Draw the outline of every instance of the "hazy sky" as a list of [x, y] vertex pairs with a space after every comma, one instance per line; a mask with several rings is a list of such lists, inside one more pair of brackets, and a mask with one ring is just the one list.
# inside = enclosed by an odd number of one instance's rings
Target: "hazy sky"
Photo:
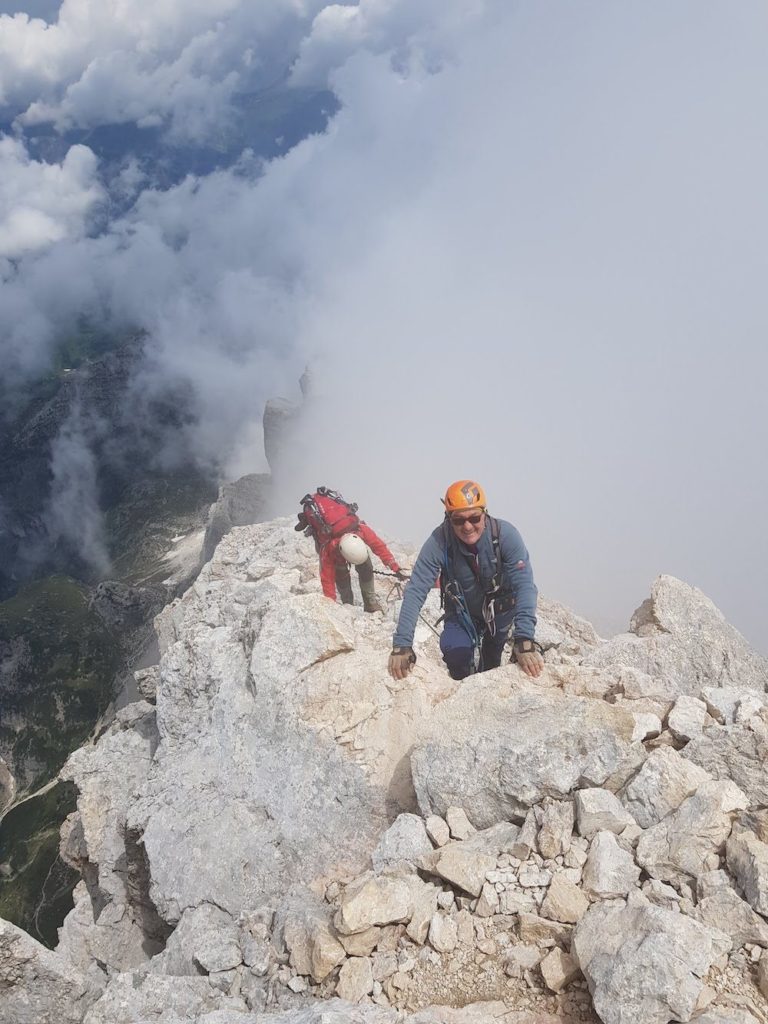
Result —
[[[0, 95], [14, 130], [0, 144], [0, 327], [6, 372], [16, 381], [42, 367], [63, 325], [83, 309], [116, 324], [140, 324], [152, 332], [154, 365], [141, 387], [179, 376], [196, 386], [201, 418], [194, 441], [202, 459], [227, 461], [233, 472], [261, 467], [259, 421], [266, 396], [292, 392], [305, 361], [312, 360], [316, 385], [312, 430], [303, 439], [295, 497], [322, 481], [350, 493], [376, 528], [419, 542], [440, 517], [439, 496], [452, 479], [473, 475], [485, 485], [493, 512], [516, 523], [528, 543], [540, 588], [610, 631], [623, 627], [659, 572], [670, 572], [702, 588], [755, 645], [766, 652], [765, 424], [768, 135], [766, 131], [768, 9], [759, 0], [647, 0], [643, 4], [429, 0], [370, 0], [340, 5], [282, 0], [149, 3], [65, 0], [55, 25], [18, 17], [0, 17]], [[266, 166], [245, 153], [230, 168], [159, 191], [138, 160], [107, 182], [87, 145], [72, 149], [62, 164], [45, 165], [33, 155], [30, 133], [47, 122], [66, 130], [120, 121], [163, 128], [169, 139], [211, 141], [237, 98], [286, 74], [295, 86], [332, 87], [342, 105], [326, 129]]]

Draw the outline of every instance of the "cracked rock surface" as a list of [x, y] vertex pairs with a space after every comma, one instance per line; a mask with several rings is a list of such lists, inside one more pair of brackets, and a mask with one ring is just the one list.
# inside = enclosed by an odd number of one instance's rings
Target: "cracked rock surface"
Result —
[[[511, 665], [458, 682], [445, 673], [434, 633], [421, 622], [416, 635], [417, 665], [409, 679], [395, 683], [385, 671], [395, 611], [381, 586], [385, 615], [329, 602], [320, 592], [314, 548], [287, 521], [232, 528], [188, 591], [157, 618], [160, 658], [140, 701], [123, 709], [100, 739], [72, 755], [63, 772], [79, 788], [78, 808], [62, 832], [62, 854], [83, 876], [55, 953], [0, 921], [0, 1024], [487, 1024], [660, 1024], [697, 1020], [703, 1024], [767, 1024], [768, 830], [766, 767], [766, 666], [702, 593], [671, 577], [660, 577], [627, 634], [603, 642], [590, 625], [553, 601], [541, 600], [539, 635], [545, 648], [545, 672], [533, 681]], [[424, 610], [431, 622], [440, 614], [432, 595]], [[392, 544], [402, 565], [414, 554]]]

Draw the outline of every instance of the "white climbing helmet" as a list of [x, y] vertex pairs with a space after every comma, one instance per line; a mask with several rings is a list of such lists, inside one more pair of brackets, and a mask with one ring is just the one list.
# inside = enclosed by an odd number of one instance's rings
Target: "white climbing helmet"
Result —
[[339, 550], [347, 562], [353, 565], [358, 565], [363, 563], [369, 558], [369, 551], [367, 546], [363, 540], [355, 533], [346, 533], [342, 538], [339, 545]]

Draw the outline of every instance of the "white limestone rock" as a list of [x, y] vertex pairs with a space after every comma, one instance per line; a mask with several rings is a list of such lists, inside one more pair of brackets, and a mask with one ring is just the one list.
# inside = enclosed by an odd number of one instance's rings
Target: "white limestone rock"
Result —
[[757, 698], [759, 703], [763, 705], [768, 702], [766, 696], [752, 689], [747, 689], [740, 687], [703, 687], [700, 696], [705, 703], [709, 714], [721, 724], [727, 725], [734, 724], [738, 708], [744, 700]]
[[[382, 931], [380, 927], [373, 926], [364, 931], [347, 935], [338, 935], [338, 940], [348, 955], [356, 957], [368, 957], [374, 951], [380, 940]], [[408, 926], [409, 930], [413, 922], [413, 917]]]
[[511, 945], [506, 951], [503, 957], [505, 974], [510, 977], [521, 978], [525, 972], [535, 969], [542, 961], [542, 951], [535, 945], [522, 943]]
[[534, 809], [538, 827], [537, 842], [540, 855], [546, 859], [553, 859], [566, 853], [570, 847], [574, 821], [574, 806], [571, 800], [554, 800], [547, 797]]
[[60, 1024], [79, 1024], [88, 1007], [99, 997], [103, 976], [99, 971], [80, 971], [66, 957], [43, 946], [26, 933], [11, 923], [0, 918], [0, 1019], [15, 1024], [40, 1024], [45, 1021]]
[[541, 963], [541, 973], [547, 988], [554, 993], [559, 992], [581, 974], [580, 969], [573, 957], [556, 947], [547, 955]]
[[744, 794], [731, 782], [708, 781], [701, 784], [695, 794], [684, 800], [680, 807], [657, 824], [645, 831], [638, 842], [636, 853], [638, 863], [653, 877], [666, 881], [674, 881], [682, 875], [695, 879], [701, 874], [719, 867], [718, 854], [729, 834], [738, 811], [745, 808], [748, 802]]
[[634, 718], [618, 706], [583, 698], [568, 697], [556, 691], [517, 691], [500, 698], [495, 691], [496, 683], [481, 676], [473, 685], [471, 706], [465, 706], [466, 687], [436, 707], [434, 724], [453, 740], [419, 745], [410, 757], [413, 781], [422, 814], [443, 813], [451, 805], [472, 806], [474, 822], [481, 828], [496, 822], [516, 818], [547, 796], [562, 800], [579, 786], [605, 786], [616, 789], [637, 769], [647, 755], [641, 744], [633, 742]]
[[599, 831], [609, 831], [619, 835], [626, 827], [637, 824], [630, 812], [624, 807], [616, 796], [607, 790], [599, 788], [589, 788], [576, 791], [575, 798], [576, 821], [579, 834], [586, 838], [590, 838]]
[[447, 953], [455, 949], [458, 942], [458, 933], [456, 921], [448, 914], [439, 911], [434, 914], [430, 925], [428, 939], [431, 946], [439, 952]]
[[698, 900], [702, 900], [707, 897], [712, 895], [724, 888], [732, 888], [732, 882], [730, 877], [726, 871], [720, 869], [716, 869], [711, 871], [702, 873], [696, 880], [696, 895]]
[[656, 737], [661, 733], [663, 726], [661, 718], [658, 714], [651, 712], [642, 712], [632, 710], [635, 722], [635, 730], [633, 734], [633, 739], [640, 742]]
[[572, 610], [560, 603], [539, 595], [537, 613], [537, 638], [545, 649], [567, 646], [572, 651], [583, 652], [600, 644], [601, 640], [591, 623], [575, 614]]
[[407, 922], [413, 913], [414, 903], [413, 887], [403, 879], [384, 876], [364, 876], [345, 889], [342, 901], [334, 921], [337, 930], [343, 934], [361, 932], [371, 927], [400, 922]]
[[595, 904], [575, 928], [571, 951], [587, 980], [595, 1008], [604, 1024], [622, 1024], [630, 1020], [637, 1024], [666, 1024], [671, 1020], [687, 1022], [695, 1012], [703, 984], [701, 979], [711, 965], [730, 949], [731, 943], [728, 936], [679, 914], [654, 906], [639, 894], [635, 894], [626, 906], [604, 903]]
[[368, 958], [352, 957], [343, 964], [340, 970], [336, 993], [340, 998], [352, 1003], [358, 1003], [372, 992], [374, 983], [371, 962]]
[[670, 910], [679, 909], [681, 898], [680, 894], [671, 886], [657, 879], [648, 879], [642, 886], [642, 892], [650, 902], [665, 909]]
[[760, 840], [749, 830], [735, 827], [726, 845], [728, 868], [738, 883], [751, 907], [762, 915], [768, 916], [768, 845]]
[[418, 867], [442, 878], [475, 897], [480, 895], [488, 873], [494, 871], [498, 856], [515, 848], [520, 831], [518, 827], [508, 822], [500, 822], [490, 828], [474, 832], [467, 840], [451, 842], [421, 858]]
[[580, 887], [572, 882], [562, 873], [558, 873], [553, 878], [541, 907], [541, 916], [565, 923], [577, 923], [585, 914], [589, 906], [589, 901]]
[[476, 830], [475, 826], [471, 823], [462, 807], [451, 806], [446, 809], [445, 817], [451, 837], [458, 840], [464, 840], [469, 838]]
[[323, 981], [333, 969], [343, 962], [347, 953], [342, 945], [331, 921], [331, 908], [306, 893], [290, 900], [287, 907], [282, 910], [280, 915], [283, 938], [290, 957], [290, 964], [298, 974], [311, 977], [317, 982]]
[[768, 775], [764, 769], [768, 756], [768, 741], [763, 731], [756, 731], [749, 725], [714, 726], [685, 746], [682, 756], [703, 769], [713, 778], [725, 780], [732, 779], [749, 798], [750, 807], [757, 808], [768, 805]]
[[406, 930], [409, 937], [418, 944], [422, 945], [426, 942], [430, 924], [437, 907], [437, 901], [440, 891], [438, 887], [429, 884], [425, 884], [418, 889], [414, 898], [413, 911]]
[[768, 923], [761, 915], [757, 913], [731, 888], [722, 887], [700, 900], [693, 912], [692, 916], [704, 924], [718, 928], [726, 933], [731, 937], [734, 949], [739, 949], [747, 943], [768, 947]]
[[696, 1024], [759, 1024], [759, 1020], [744, 1008], [724, 1007], [721, 1006], [708, 1008], [703, 1014], [695, 1018]]
[[415, 814], [404, 813], [399, 815], [383, 835], [372, 854], [372, 861], [375, 872], [379, 872], [388, 867], [403, 861], [414, 863], [421, 857], [433, 850], [423, 819]]
[[705, 703], [697, 698], [687, 695], [682, 695], [677, 699], [673, 708], [669, 714], [667, 722], [668, 727], [677, 740], [687, 742], [702, 734], [707, 718], [707, 707]]
[[545, 948], [550, 948], [556, 944], [567, 949], [571, 942], [572, 926], [568, 924], [546, 919], [534, 913], [520, 912], [518, 919], [518, 929], [521, 942], [535, 944]]
[[243, 962], [238, 926], [226, 912], [210, 904], [203, 904], [196, 908], [191, 908], [185, 911], [162, 953], [152, 959], [148, 969], [154, 974], [197, 977], [202, 973], [210, 973], [234, 969]]
[[473, 896], [479, 896], [485, 883], [486, 874], [497, 866], [495, 856], [479, 851], [463, 849], [460, 845], [450, 844], [429, 857], [422, 860], [422, 864], [430, 871]]
[[75, 782], [79, 791], [77, 815], [70, 820], [61, 852], [63, 858], [89, 879], [91, 912], [81, 903], [75, 911], [86, 930], [64, 927], [65, 947], [76, 930], [80, 930], [79, 953], [119, 970], [129, 970], [140, 965], [161, 949], [169, 929], [158, 919], [144, 886], [148, 886], [142, 849], [126, 824], [131, 804], [150, 773], [153, 754], [158, 741], [154, 707], [144, 700], [120, 709], [114, 722], [95, 745], [86, 745], [70, 755], [60, 774], [63, 779]]
[[654, 582], [649, 600], [635, 613], [630, 633], [617, 636], [590, 652], [584, 660], [584, 665], [605, 668], [621, 665], [635, 668], [652, 677], [666, 680], [674, 697], [685, 694], [697, 697], [704, 687], [720, 687], [731, 686], [764, 691], [768, 680], [768, 660], [754, 651], [736, 629], [728, 623], [710, 599], [699, 590], [669, 575], [661, 575]]
[[146, 1021], [160, 1021], [174, 1024], [194, 1020], [206, 1020], [204, 1015], [219, 1010], [235, 1011], [241, 1014], [247, 1012], [248, 1006], [242, 998], [230, 996], [211, 984], [208, 977], [176, 977], [147, 975], [138, 971], [119, 973], [112, 978], [103, 995], [87, 1012], [81, 1024], [134, 1024]]
[[428, 836], [437, 847], [444, 846], [450, 839], [450, 831], [446, 821], [438, 815], [429, 815], [425, 823]]
[[669, 747], [662, 747], [651, 752], [637, 774], [625, 787], [622, 802], [639, 826], [645, 829], [660, 822], [667, 814], [678, 808], [685, 799], [695, 793], [699, 786], [712, 778], [706, 771], [682, 756], [675, 750]]
[[635, 888], [638, 882], [640, 871], [631, 855], [621, 847], [614, 833], [606, 831], [597, 832], [591, 843], [582, 878], [584, 889], [598, 899], [608, 899], [626, 895]]

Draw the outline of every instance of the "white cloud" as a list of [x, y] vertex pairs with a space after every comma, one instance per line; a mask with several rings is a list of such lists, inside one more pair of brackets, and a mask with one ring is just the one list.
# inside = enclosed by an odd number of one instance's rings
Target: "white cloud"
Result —
[[0, 102], [17, 113], [17, 124], [26, 127], [50, 121], [59, 129], [132, 121], [145, 126], [169, 122], [176, 138], [196, 142], [216, 130], [229, 111], [228, 104], [235, 93], [260, 88], [284, 75], [314, 14], [324, 6], [322, 0], [261, 0], [257, 5], [240, 0], [128, 0], [64, 0], [53, 24], [24, 14], [0, 15]]
[[96, 205], [106, 197], [97, 175], [97, 159], [86, 146], [72, 146], [61, 164], [49, 164], [31, 159], [22, 141], [0, 135], [0, 281], [3, 276], [3, 263], [31, 253], [37, 253], [64, 239], [80, 237], [86, 230], [88, 219]]
[[[490, 4], [466, 17], [466, 5], [369, 0], [351, 12], [331, 8], [313, 23], [294, 74], [317, 83], [328, 75], [344, 105], [327, 129], [263, 169], [250, 163], [160, 192], [149, 190], [100, 237], [64, 241], [23, 265], [4, 291], [0, 324], [10, 351], [41, 354], [56, 329], [83, 309], [114, 323], [141, 323], [153, 334], [153, 362], [139, 386], [144, 392], [172, 377], [191, 381], [200, 399], [194, 446], [203, 461], [235, 453], [238, 469], [246, 465], [243, 437], [256, 436], [264, 399], [294, 385], [306, 358], [316, 354], [318, 399], [311, 434], [302, 438], [300, 471], [290, 500], [322, 481], [350, 493], [375, 525], [419, 540], [439, 516], [438, 496], [449, 480], [466, 475], [482, 478], [496, 512], [522, 527], [543, 589], [612, 627], [624, 622], [658, 571], [671, 571], [701, 586], [758, 642], [764, 606], [762, 571], [768, 552], [761, 514], [768, 496], [762, 425], [766, 371], [766, 262], [768, 145], [758, 131], [768, 84], [761, 44], [767, 15], [757, 0], [735, 6], [716, 0], [616, 5], [603, 0], [529, 5]], [[216, 75], [236, 67], [222, 57]]]

